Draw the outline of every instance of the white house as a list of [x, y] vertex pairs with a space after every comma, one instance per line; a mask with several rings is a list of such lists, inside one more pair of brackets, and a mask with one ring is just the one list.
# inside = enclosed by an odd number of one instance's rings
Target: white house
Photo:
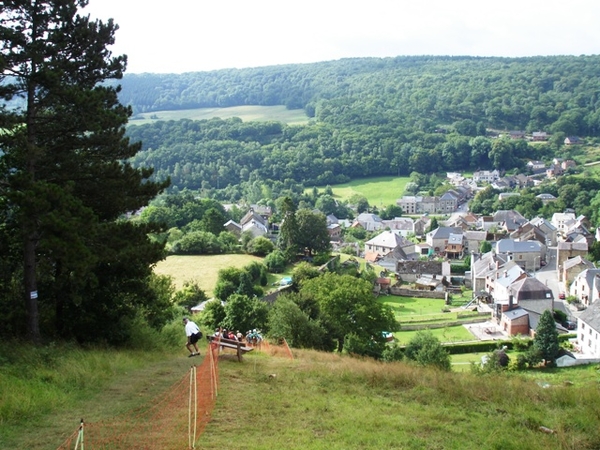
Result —
[[596, 358], [600, 358], [600, 302], [595, 302], [583, 312], [581, 314], [578, 318], [578, 342], [581, 353]]
[[584, 306], [589, 306], [600, 298], [600, 269], [585, 269], [575, 277], [569, 288], [569, 295], [577, 297]]

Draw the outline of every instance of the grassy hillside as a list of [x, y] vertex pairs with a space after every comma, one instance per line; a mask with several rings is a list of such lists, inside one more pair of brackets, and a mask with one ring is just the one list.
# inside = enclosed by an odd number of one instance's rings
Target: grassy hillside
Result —
[[235, 117], [241, 118], [244, 122], [253, 121], [277, 121], [289, 124], [304, 124], [308, 122], [308, 118], [303, 109], [297, 109], [289, 110], [282, 106], [278, 105], [276, 106], [239, 106], [219, 108], [204, 108], [161, 111], [157, 111], [150, 113], [141, 113], [136, 115], [130, 120], [130, 124], [141, 125], [154, 122], [160, 120], [164, 121], [186, 119], [197, 120], [210, 119], [216, 117], [224, 119]]
[[[570, 369], [561, 373], [566, 377], [582, 375], [571, 387], [564, 386], [562, 380], [549, 377], [509, 376], [476, 377], [468, 373], [442, 373], [401, 364], [384, 364], [313, 352], [296, 352], [297, 359], [293, 361], [252, 355], [244, 365], [229, 362], [220, 365], [221, 391], [213, 417], [197, 448], [287, 449], [512, 449], [597, 448], [600, 444], [600, 431], [597, 426], [597, 419], [586, 416], [596, 409], [595, 403], [600, 397], [596, 386], [598, 375], [592, 368]], [[539, 431], [540, 425], [555, 430], [556, 434], [549, 435]], [[541, 379], [552, 387], [545, 389], [540, 387]]]
[[[253, 352], [241, 363], [224, 355], [219, 360], [219, 395], [210, 423], [196, 444], [196, 449], [471, 449], [600, 449], [597, 407], [600, 401], [598, 372], [593, 366], [519, 374], [476, 376], [469, 373], [442, 373], [399, 363], [388, 364], [311, 351], [294, 351], [294, 360]], [[66, 434], [74, 429], [81, 416], [93, 421], [109, 418], [149, 401], [182, 377], [190, 367], [183, 348], [167, 353], [111, 352], [97, 350], [47, 349], [45, 362], [37, 352], [21, 351], [17, 348], [14, 357], [5, 358], [0, 370], [0, 411], [1, 415], [0, 448], [56, 449]], [[40, 405], [43, 391], [59, 392], [57, 399]], [[38, 385], [35, 396], [25, 396], [33, 384]], [[555, 430], [554, 434], [541, 433], [540, 425]], [[18, 392], [19, 402], [8, 403]], [[27, 354], [37, 357], [28, 362]]]

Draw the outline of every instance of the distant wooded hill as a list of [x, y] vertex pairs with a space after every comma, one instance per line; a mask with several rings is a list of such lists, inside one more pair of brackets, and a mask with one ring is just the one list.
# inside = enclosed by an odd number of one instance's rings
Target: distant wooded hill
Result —
[[[278, 124], [244, 124], [234, 120], [211, 120], [185, 125], [172, 122], [130, 127], [129, 135], [144, 142], [144, 154], [138, 156], [137, 162], [155, 166], [159, 176], [170, 175], [176, 187], [198, 188], [202, 186], [220, 189], [256, 178], [282, 181], [287, 178], [310, 184], [335, 183], [359, 176], [408, 174], [412, 171], [428, 172], [495, 167], [507, 169], [520, 166], [524, 157], [548, 157], [557, 149], [566, 135], [600, 136], [600, 56], [570, 56], [515, 58], [435, 57], [414, 57], [345, 59], [331, 62], [167, 75], [148, 74], [128, 75], [122, 80], [121, 102], [132, 106], [134, 112], [248, 105], [284, 105], [289, 108], [303, 108], [314, 122], [301, 127]], [[517, 143], [498, 144], [487, 139], [486, 129], [506, 130], [545, 131], [553, 135], [550, 145], [533, 148]]]

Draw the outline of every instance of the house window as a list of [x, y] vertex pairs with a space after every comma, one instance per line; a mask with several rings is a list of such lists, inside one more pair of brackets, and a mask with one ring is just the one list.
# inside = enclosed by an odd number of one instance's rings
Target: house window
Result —
[[522, 260], [523, 259], [523, 255], [519, 255], [519, 259]]

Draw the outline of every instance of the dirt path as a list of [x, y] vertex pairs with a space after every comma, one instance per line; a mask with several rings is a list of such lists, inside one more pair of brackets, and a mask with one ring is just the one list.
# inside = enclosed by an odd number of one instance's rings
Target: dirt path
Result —
[[168, 356], [161, 360], [150, 363], [144, 367], [117, 377], [105, 388], [100, 392], [82, 400], [68, 410], [59, 408], [49, 417], [44, 417], [34, 423], [24, 426], [18, 442], [10, 443], [11, 448], [26, 448], [30, 450], [46, 449], [56, 450], [65, 440], [69, 436], [76, 431], [82, 418], [87, 422], [93, 422], [113, 417], [150, 402], [183, 378], [188, 375], [190, 369], [193, 364], [200, 364], [202, 358], [188, 358], [182, 351], [179, 355]]

